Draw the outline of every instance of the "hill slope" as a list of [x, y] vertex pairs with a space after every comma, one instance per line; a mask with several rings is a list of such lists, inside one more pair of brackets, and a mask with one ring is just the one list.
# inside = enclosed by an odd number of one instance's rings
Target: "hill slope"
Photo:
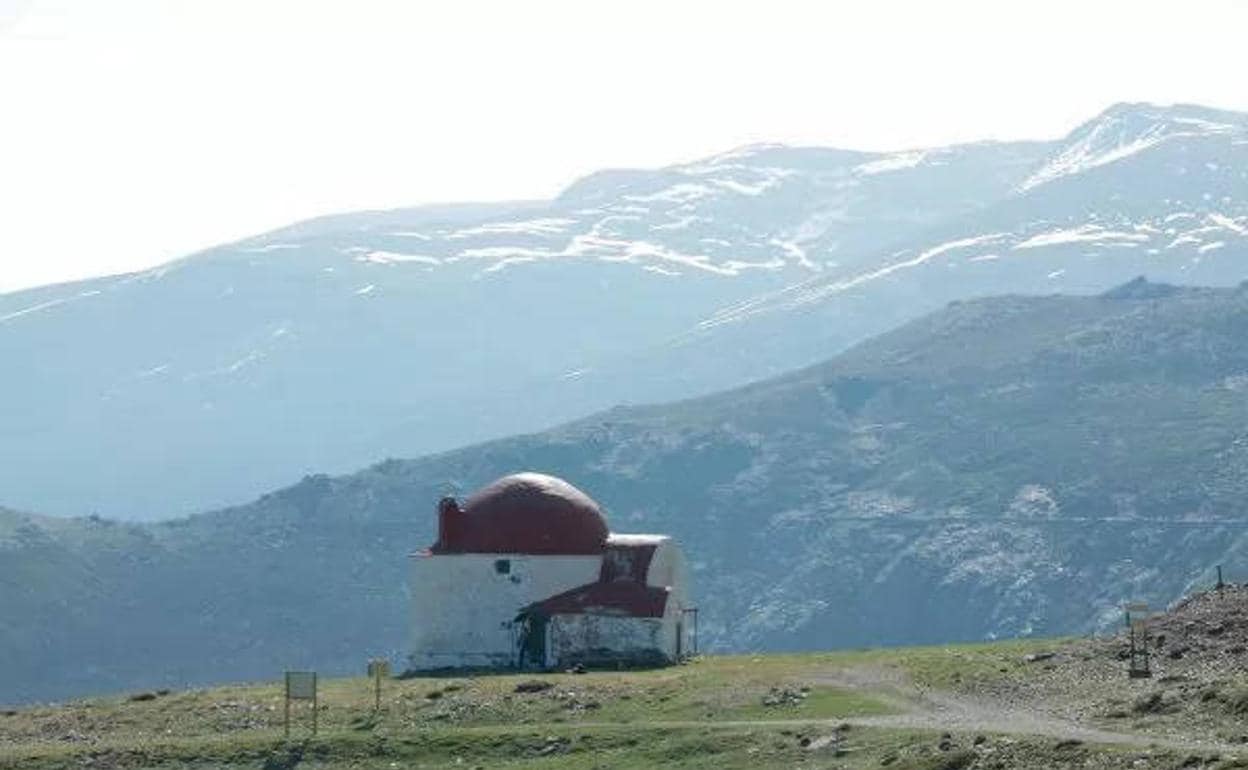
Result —
[[1099, 297], [1007, 297], [960, 303], [855, 348], [825, 364], [742, 389], [664, 406], [617, 409], [559, 429], [410, 461], [389, 461], [339, 479], [318, 475], [245, 506], [149, 526], [4, 515], [0, 536], [0, 615], [24, 619], [0, 630], [9, 690], [21, 700], [116, 688], [268, 676], [285, 665], [313, 665], [324, 671], [352, 670], [361, 654], [386, 652], [400, 659], [406, 633], [406, 553], [432, 542], [434, 501], [449, 491], [465, 492], [513, 470], [534, 469], [565, 476], [604, 503], [615, 530], [671, 532], [683, 542], [691, 561], [704, 647], [785, 650], [1075, 632], [1118, 621], [1118, 604], [1127, 597], [1169, 601], [1220, 563], [1232, 574], [1248, 574], [1245, 556], [1248, 486], [1248, 288], [1177, 288], [1137, 281]]
[[999, 293], [1099, 292], [1139, 274], [1174, 282], [1232, 286], [1248, 277], [1248, 116], [1193, 106], [1117, 105], [1057, 142], [987, 143], [892, 154], [763, 145], [655, 171], [605, 171], [580, 180], [554, 201], [365, 212], [320, 219], [208, 251], [145, 273], [0, 295], [0, 457], [0, 488], [8, 505], [58, 515], [99, 513], [124, 518], [159, 518], [242, 501], [313, 471], [343, 472], [388, 456], [413, 456], [559, 423], [621, 403], [645, 403], [704, 394], [816, 363], [856, 342], [956, 300]]

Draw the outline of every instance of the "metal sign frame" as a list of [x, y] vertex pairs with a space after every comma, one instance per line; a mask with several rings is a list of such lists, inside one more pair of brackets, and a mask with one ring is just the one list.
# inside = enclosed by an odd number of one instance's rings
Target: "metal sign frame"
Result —
[[286, 671], [284, 678], [285, 705], [284, 710], [284, 733], [287, 740], [290, 735], [291, 702], [295, 700], [312, 700], [312, 735], [317, 736], [319, 707], [318, 694], [318, 680], [316, 671]]
[[1129, 653], [1128, 676], [1133, 679], [1144, 678], [1152, 678], [1151, 657], [1148, 639], [1148, 629], [1147, 625], [1150, 613], [1148, 604], [1140, 602], [1130, 602], [1124, 606], [1125, 620], [1129, 633]]

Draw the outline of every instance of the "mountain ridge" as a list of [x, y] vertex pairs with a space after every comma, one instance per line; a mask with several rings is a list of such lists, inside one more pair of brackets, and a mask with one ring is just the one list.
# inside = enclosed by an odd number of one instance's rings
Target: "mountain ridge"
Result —
[[979, 148], [1025, 147], [1059, 147], [1065, 139], [1092, 132], [1125, 115], [1129, 119], [1149, 118], [1156, 121], [1173, 121], [1175, 113], [1180, 113], [1180, 120], [1198, 115], [1212, 117], [1248, 128], [1248, 114], [1192, 103], [1124, 102], [1113, 103], [1096, 116], [1075, 127], [1067, 136], [1050, 139], [996, 139], [974, 140], [944, 145], [923, 145], [891, 150], [862, 150], [821, 145], [756, 142], [744, 144], [704, 157], [654, 168], [630, 167], [613, 167], [587, 173], [573, 180], [551, 199], [528, 199], [444, 202], [315, 215], [280, 227], [211, 246], [150, 268], [58, 282], [0, 293], [0, 297], [39, 292], [60, 287], [71, 287], [103, 280], [129, 278], [168, 268], [181, 262], [218, 252], [225, 247], [262, 243], [275, 237], [316, 231], [323, 226], [358, 219], [403, 221], [412, 216], [431, 215], [453, 221], [459, 217], [474, 219], [504, 209], [540, 208], [572, 197], [580, 187], [590, 185], [600, 178], [617, 176], [647, 178], [651, 175], [713, 166], [716, 162], [772, 152], [801, 154], [809, 152], [865, 162], [882, 161], [923, 153], [948, 153]]
[[[1140, 274], [1175, 283], [1231, 286], [1248, 277], [1248, 143], [1238, 133], [1197, 127], [1122, 157], [1017, 193], [1018, 186], [1080, 137], [1037, 143], [974, 143], [935, 150], [868, 154], [756, 145], [663, 169], [581, 178], [554, 201], [403, 209], [314, 219], [133, 275], [0, 296], [0, 353], [12, 371], [1, 383], [0, 484], [10, 505], [58, 515], [98, 513], [136, 519], [162, 518], [238, 502], [311, 472], [341, 473], [385, 456], [413, 456], [558, 424], [619, 403], [664, 402], [713, 392], [806, 366], [954, 300], [1009, 293], [1098, 293]], [[1205, 120], [1187, 108], [1131, 107], [1142, 132], [1158, 117]]]

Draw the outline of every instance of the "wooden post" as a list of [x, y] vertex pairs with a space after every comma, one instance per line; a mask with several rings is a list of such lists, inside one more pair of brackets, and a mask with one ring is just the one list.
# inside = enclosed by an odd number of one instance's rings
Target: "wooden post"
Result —
[[1217, 583], [1216, 587], [1220, 592], [1224, 587], [1223, 574], [1222, 569], [1222, 565], [1217, 565]]
[[313, 672], [313, 736], [317, 736], [319, 708], [318, 704], [319, 690], [317, 686], [317, 674]]
[[[690, 643], [686, 648], [683, 643], [684, 639], [680, 640], [685, 659], [698, 655], [698, 607], [684, 607], [681, 611], [681, 634], [688, 633]], [[689, 621], [688, 625], [685, 624]]]
[[366, 671], [367, 675], [373, 679], [374, 685], [374, 694], [375, 698], [374, 713], [380, 713], [382, 680], [389, 677], [390, 672], [389, 661], [385, 658], [374, 658], [368, 660]]

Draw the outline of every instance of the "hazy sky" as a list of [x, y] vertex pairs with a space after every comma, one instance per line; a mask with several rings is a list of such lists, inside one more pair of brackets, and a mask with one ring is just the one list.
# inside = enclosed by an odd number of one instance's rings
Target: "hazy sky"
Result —
[[1247, 3], [1239, 0], [962, 2], [947, 0], [829, 2], [648, 0], [331, 2], [262, 0], [0, 0], [0, 290], [153, 265], [191, 251], [321, 213], [442, 201], [549, 197], [580, 174], [607, 166], [659, 166], [762, 140], [887, 150], [976, 139], [1058, 136], [1115, 101], [1194, 102], [1248, 111]]

